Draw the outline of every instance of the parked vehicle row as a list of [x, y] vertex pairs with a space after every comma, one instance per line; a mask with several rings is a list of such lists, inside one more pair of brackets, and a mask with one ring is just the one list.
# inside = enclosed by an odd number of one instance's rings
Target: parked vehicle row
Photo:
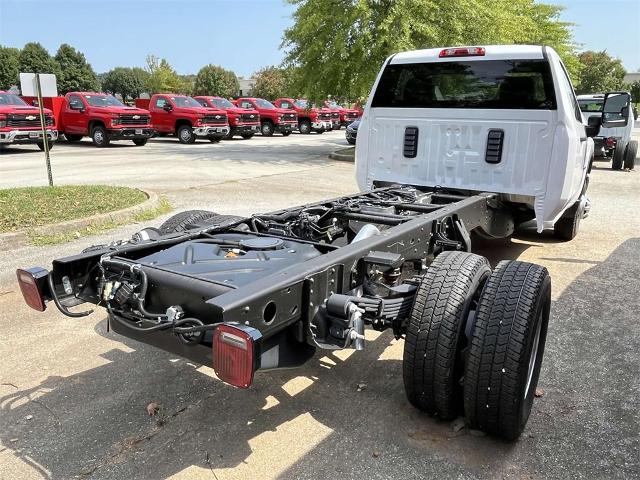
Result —
[[[153, 95], [150, 99], [135, 99], [135, 107], [125, 105], [112, 95], [92, 92], [69, 92], [65, 96], [43, 98], [47, 125], [47, 133], [50, 143], [56, 141], [59, 135], [64, 135], [69, 142], [79, 142], [84, 137], [90, 137], [96, 147], [105, 147], [116, 140], [131, 140], [135, 145], [142, 146], [153, 136], [175, 136], [181, 144], [192, 144], [199, 138], [217, 142], [224, 138], [230, 139], [237, 135], [248, 140], [258, 132], [265, 136], [271, 136], [277, 133], [287, 136], [296, 130], [305, 135], [312, 132], [321, 133], [348, 125], [358, 118], [359, 112], [353, 109], [346, 109], [333, 102], [328, 102], [319, 109], [304, 99], [280, 98], [272, 102], [262, 98], [242, 97], [233, 101], [217, 96], [190, 96], [167, 93]], [[32, 142], [44, 149], [36, 97], [20, 97], [14, 94], [0, 92], [0, 145]]]

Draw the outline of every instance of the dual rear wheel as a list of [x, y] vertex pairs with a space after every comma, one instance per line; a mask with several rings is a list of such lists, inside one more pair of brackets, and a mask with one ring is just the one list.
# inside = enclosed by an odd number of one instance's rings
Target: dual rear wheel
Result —
[[403, 363], [403, 379], [408, 400], [419, 409], [448, 421], [463, 413], [471, 427], [511, 440], [516, 439], [524, 428], [531, 410], [544, 350], [550, 309], [550, 279], [546, 268], [534, 264], [516, 261], [501, 261], [493, 272], [484, 257], [464, 252], [443, 252], [435, 259], [421, 279], [406, 334]]

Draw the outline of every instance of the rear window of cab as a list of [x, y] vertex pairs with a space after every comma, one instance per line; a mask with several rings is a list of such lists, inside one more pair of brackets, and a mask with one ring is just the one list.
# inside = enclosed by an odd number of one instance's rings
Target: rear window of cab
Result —
[[464, 108], [487, 109], [528, 109], [553, 110], [557, 108], [552, 76], [548, 60], [483, 60], [481, 61], [463, 61], [401, 64], [390, 64], [385, 68], [372, 101], [372, 107], [409, 108]]

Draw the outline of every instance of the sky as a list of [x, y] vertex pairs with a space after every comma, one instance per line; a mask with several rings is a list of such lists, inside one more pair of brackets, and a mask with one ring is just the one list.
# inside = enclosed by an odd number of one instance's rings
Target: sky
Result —
[[[67, 43], [82, 51], [98, 74], [117, 66], [144, 66], [147, 54], [165, 57], [179, 74], [197, 73], [200, 67], [209, 63], [218, 64], [246, 78], [261, 67], [280, 63], [284, 54], [279, 48], [284, 30], [292, 24], [293, 7], [279, 0], [0, 0], [0, 45], [20, 48], [27, 42], [38, 41], [54, 55], [60, 43]], [[604, 50], [621, 60], [628, 71], [640, 71], [640, 0], [545, 0], [566, 7], [561, 19], [576, 24], [574, 31], [575, 39], [584, 50]]]

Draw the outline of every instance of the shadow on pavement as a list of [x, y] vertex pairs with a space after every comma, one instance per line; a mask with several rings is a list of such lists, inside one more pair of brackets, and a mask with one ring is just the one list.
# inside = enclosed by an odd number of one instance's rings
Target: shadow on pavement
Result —
[[[34, 389], [21, 389], [18, 385], [2, 384], [0, 403], [0, 436], [3, 446], [46, 478], [131, 478], [160, 479], [197, 466], [203, 476], [246, 478], [453, 478], [514, 476], [518, 478], [627, 478], [637, 472], [640, 429], [637, 411], [640, 331], [638, 327], [640, 265], [628, 263], [630, 252], [640, 250], [640, 239], [632, 239], [619, 246], [608, 259], [579, 276], [554, 302], [548, 343], [540, 384], [546, 394], [535, 402], [528, 428], [518, 442], [510, 444], [487, 437], [478, 437], [466, 429], [454, 433], [451, 424], [428, 417], [410, 406], [404, 396], [400, 358], [403, 346], [388, 331], [368, 343], [364, 352], [320, 353], [301, 369], [258, 374], [252, 388], [243, 392], [212, 379], [208, 371], [148, 346], [106, 332], [104, 320], [95, 326], [98, 334], [122, 342], [133, 351], [113, 349], [102, 355], [108, 363], [68, 377], [49, 377]], [[488, 250], [495, 256], [515, 258], [528, 246], [507, 241]], [[153, 400], [162, 406], [158, 416], [148, 417], [144, 407]]]

